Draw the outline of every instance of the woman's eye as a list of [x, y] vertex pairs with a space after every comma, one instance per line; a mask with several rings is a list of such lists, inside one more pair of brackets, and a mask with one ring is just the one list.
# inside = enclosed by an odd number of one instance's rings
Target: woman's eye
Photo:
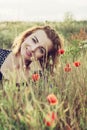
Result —
[[40, 50], [41, 54], [45, 54], [45, 49], [42, 47], [40, 47]]
[[37, 43], [36, 39], [32, 38], [32, 41], [35, 43]]

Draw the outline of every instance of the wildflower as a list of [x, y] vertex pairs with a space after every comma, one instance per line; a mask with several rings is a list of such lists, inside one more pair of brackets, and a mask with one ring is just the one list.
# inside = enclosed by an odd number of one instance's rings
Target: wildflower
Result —
[[47, 114], [44, 120], [46, 126], [50, 127], [54, 127], [56, 123], [57, 118], [57, 114], [55, 112], [51, 112]]
[[70, 72], [71, 70], [70, 64], [66, 64], [65, 69], [64, 67], [65, 72]]
[[47, 96], [47, 101], [51, 104], [49, 105], [54, 105], [58, 104], [58, 101], [57, 97], [53, 94], [51, 94]]
[[63, 49], [59, 49], [58, 52], [58, 54], [64, 54], [65, 51]]
[[71, 71], [71, 67], [66, 67], [64, 68], [65, 72], [70, 72]]
[[76, 61], [75, 60], [74, 65], [76, 67], [78, 67], [82, 64], [80, 62]]
[[40, 75], [36, 73], [32, 75], [32, 79], [35, 81], [39, 80], [40, 79]]

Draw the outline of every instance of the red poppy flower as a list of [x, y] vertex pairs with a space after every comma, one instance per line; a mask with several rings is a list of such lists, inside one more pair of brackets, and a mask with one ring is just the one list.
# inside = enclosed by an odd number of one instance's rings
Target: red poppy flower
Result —
[[78, 67], [82, 64], [80, 62], [76, 61], [75, 60], [74, 65], [76, 67]]
[[51, 104], [49, 105], [54, 105], [58, 104], [58, 101], [57, 97], [53, 94], [51, 94], [47, 96], [47, 101]]
[[57, 114], [55, 112], [51, 112], [47, 114], [44, 120], [46, 126], [51, 127], [55, 126], [57, 118]]
[[71, 69], [69, 62], [68, 65], [67, 63], [64, 69], [65, 72], [70, 72], [71, 70]]
[[40, 75], [38, 74], [33, 74], [32, 77], [33, 80], [36, 81], [40, 79]]
[[65, 50], [64, 52], [64, 49], [59, 49], [58, 52], [58, 54], [64, 54]]
[[67, 66], [64, 68], [65, 72], [70, 72], [71, 71], [71, 67], [67, 67]]

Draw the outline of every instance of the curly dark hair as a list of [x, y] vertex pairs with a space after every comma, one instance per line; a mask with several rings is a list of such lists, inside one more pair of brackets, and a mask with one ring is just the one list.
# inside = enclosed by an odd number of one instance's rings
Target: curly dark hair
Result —
[[[47, 56], [46, 68], [49, 68], [51, 64], [52, 68], [53, 69], [56, 63], [58, 56], [58, 50], [61, 49], [62, 45], [62, 42], [59, 36], [56, 31], [49, 26], [46, 26], [44, 27], [43, 28], [46, 33], [48, 37], [52, 42], [53, 43], [53, 47], [51, 51], [47, 53], [49, 54]], [[51, 62], [51, 63], [50, 64], [50, 62]]]

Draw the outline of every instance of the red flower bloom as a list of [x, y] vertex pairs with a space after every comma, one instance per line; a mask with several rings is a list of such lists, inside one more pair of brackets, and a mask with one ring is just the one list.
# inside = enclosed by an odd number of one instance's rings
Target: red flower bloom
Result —
[[75, 60], [74, 65], [76, 67], [78, 67], [82, 64], [80, 62], [76, 61]]
[[55, 126], [56, 120], [57, 120], [57, 116], [55, 112], [51, 112], [47, 114], [44, 120], [46, 126], [52, 127]]
[[64, 67], [65, 72], [70, 72], [71, 70], [70, 64], [66, 64], [65, 69]]
[[63, 49], [59, 49], [58, 52], [58, 54], [64, 54], [65, 51]]
[[33, 74], [32, 77], [33, 80], [36, 81], [40, 79], [40, 78], [39, 74]]
[[71, 67], [67, 67], [67, 66], [64, 68], [65, 72], [70, 72], [71, 71]]
[[51, 94], [47, 96], [47, 100], [50, 104], [51, 105], [56, 105], [58, 103], [58, 99], [57, 98], [54, 94]]

